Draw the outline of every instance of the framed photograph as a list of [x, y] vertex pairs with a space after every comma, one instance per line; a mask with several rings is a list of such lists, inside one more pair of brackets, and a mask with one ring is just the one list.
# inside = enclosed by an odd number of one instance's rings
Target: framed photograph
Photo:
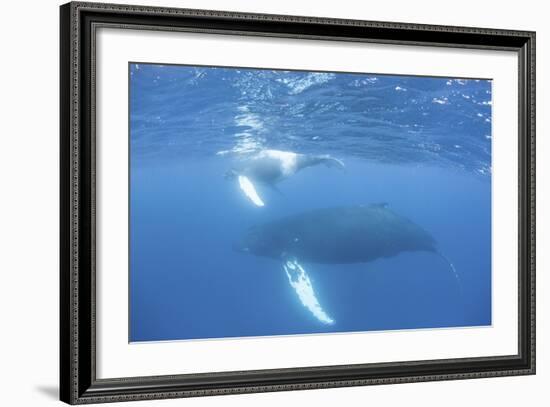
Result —
[[88, 3], [61, 5], [61, 226], [60, 400], [73, 404], [518, 375], [535, 374], [535, 32]]

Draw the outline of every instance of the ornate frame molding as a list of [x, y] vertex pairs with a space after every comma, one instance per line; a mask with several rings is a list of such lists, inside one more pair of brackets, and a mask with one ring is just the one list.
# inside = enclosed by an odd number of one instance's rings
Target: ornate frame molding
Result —
[[[306, 389], [534, 374], [535, 370], [535, 32], [308, 17], [91, 3], [74, 2], [61, 6], [60, 71], [61, 168], [60, 243], [60, 385], [61, 400], [71, 404], [76, 404]], [[456, 47], [516, 51], [519, 56], [519, 211], [519, 349], [518, 355], [480, 358], [338, 366], [132, 378], [97, 379], [95, 372], [95, 60], [95, 27], [107, 25], [121, 28], [186, 31], [246, 35], [402, 44], [424, 46]]]

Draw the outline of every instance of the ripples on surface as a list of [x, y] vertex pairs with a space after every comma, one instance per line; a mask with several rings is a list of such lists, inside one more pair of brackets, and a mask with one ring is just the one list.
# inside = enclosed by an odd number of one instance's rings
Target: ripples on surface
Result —
[[491, 81], [385, 75], [284, 71], [231, 68], [220, 68], [132, 64], [130, 68], [131, 82], [131, 132], [132, 154], [146, 162], [148, 158], [179, 159], [190, 156], [205, 156], [246, 154], [265, 148], [288, 150], [304, 153], [329, 153], [337, 157], [357, 157], [374, 162], [420, 165], [424, 164], [455, 168], [485, 176], [491, 173]]

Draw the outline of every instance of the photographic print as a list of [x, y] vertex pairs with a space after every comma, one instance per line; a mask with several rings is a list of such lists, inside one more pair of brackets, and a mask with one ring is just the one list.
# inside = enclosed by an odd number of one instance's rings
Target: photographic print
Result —
[[60, 400], [72, 404], [129, 401], [526, 375], [536, 372], [536, 214], [535, 203], [536, 62], [535, 31], [373, 21], [191, 9], [74, 2], [60, 6], [60, 333], [59, 338]]
[[339, 72], [296, 71], [235, 67], [174, 65], [129, 62], [129, 152], [130, 156], [129, 199], [129, 342], [141, 342], [491, 326], [491, 209], [492, 83], [490, 78], [458, 78]]

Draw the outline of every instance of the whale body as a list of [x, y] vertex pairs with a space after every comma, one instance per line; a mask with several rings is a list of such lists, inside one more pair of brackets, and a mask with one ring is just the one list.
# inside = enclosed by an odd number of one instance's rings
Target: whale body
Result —
[[355, 206], [318, 209], [287, 217], [250, 228], [246, 234], [236, 245], [236, 249], [258, 256], [280, 259], [293, 258], [312, 263], [333, 264], [343, 264], [368, 262], [381, 258], [394, 256], [402, 252], [413, 251], [437, 252], [435, 240], [428, 232], [408, 219], [390, 210], [385, 203]]
[[344, 168], [343, 162], [326, 154], [324, 155], [303, 154], [287, 151], [266, 149], [260, 151], [241, 160], [236, 168], [229, 170], [226, 174], [226, 178], [230, 179], [234, 178], [238, 178], [239, 186], [247, 198], [257, 206], [264, 206], [265, 204], [258, 191], [256, 186], [260, 184], [275, 188], [277, 183], [293, 175], [302, 169], [322, 164], [329, 167]]
[[421, 251], [432, 252], [442, 258], [453, 273], [460, 291], [461, 283], [453, 264], [437, 249], [436, 242], [428, 232], [418, 225], [389, 209], [387, 204], [372, 204], [347, 207], [339, 207], [313, 210], [290, 216], [252, 227], [245, 234], [234, 246], [236, 250], [258, 256], [279, 260], [291, 286], [295, 291], [304, 307], [308, 309], [315, 318], [324, 324], [332, 324], [336, 321], [325, 311], [318, 300], [310, 278], [302, 262], [326, 264], [339, 264], [366, 263], [377, 259], [395, 256], [403, 252]]

